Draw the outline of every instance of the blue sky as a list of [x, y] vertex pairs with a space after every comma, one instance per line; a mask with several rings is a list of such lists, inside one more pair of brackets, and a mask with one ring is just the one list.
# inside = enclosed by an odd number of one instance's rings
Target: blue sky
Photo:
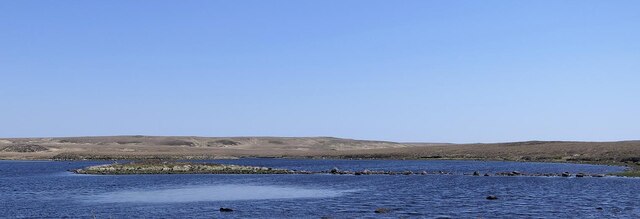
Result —
[[532, 140], [595, 140], [600, 141], [640, 139], [640, 1], [294, 1], [141, 1], [0, 1], [0, 137], [119, 135], [277, 136], [324, 136], [401, 141], [455, 142], [490, 142]]

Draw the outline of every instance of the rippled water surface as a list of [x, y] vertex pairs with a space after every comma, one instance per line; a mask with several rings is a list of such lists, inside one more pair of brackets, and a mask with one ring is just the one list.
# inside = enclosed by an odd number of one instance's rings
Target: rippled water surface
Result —
[[114, 203], [123, 202], [163, 203], [182, 202], [215, 201], [261, 200], [278, 199], [327, 198], [341, 196], [349, 191], [298, 188], [294, 187], [266, 186], [229, 184], [231, 185], [192, 186], [174, 189], [148, 189], [129, 191], [122, 191], [105, 193], [80, 197], [80, 198], [90, 202]]
[[[587, 165], [537, 163], [458, 161], [318, 160], [253, 159], [219, 160], [215, 162], [304, 170], [327, 170], [334, 167], [345, 170], [441, 171], [453, 172], [455, 175], [369, 175], [365, 176], [343, 175], [130, 175], [109, 176], [75, 175], [65, 170], [109, 162], [0, 161], [0, 216], [11, 218], [69, 217], [102, 218], [353, 218], [372, 217], [443, 218], [601, 218], [605, 217], [640, 218], [640, 179], [611, 177], [597, 178], [527, 177], [478, 177], [462, 175], [475, 171], [494, 173], [515, 170], [530, 173], [555, 173], [566, 172], [604, 173], [620, 171], [619, 167]], [[375, 214], [374, 210], [381, 207], [391, 209], [388, 214]], [[217, 211], [221, 207], [233, 208], [234, 212], [224, 213]], [[500, 199], [491, 201], [484, 198], [488, 195], [496, 195]]]

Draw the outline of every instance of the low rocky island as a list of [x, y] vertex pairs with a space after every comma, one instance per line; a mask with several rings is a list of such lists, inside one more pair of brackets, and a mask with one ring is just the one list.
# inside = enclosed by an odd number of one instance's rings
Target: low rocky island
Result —
[[85, 168], [72, 170], [72, 172], [79, 174], [118, 175], [133, 174], [321, 174], [344, 175], [353, 175], [357, 176], [362, 175], [454, 175], [477, 176], [502, 176], [557, 177], [605, 177], [605, 174], [571, 173], [567, 172], [559, 173], [529, 173], [517, 171], [488, 173], [490, 172], [482, 173], [476, 171], [472, 173], [456, 173], [444, 171], [412, 171], [408, 170], [400, 171], [376, 170], [369, 170], [365, 169], [360, 171], [342, 170], [335, 167], [329, 170], [313, 171], [280, 169], [267, 167], [249, 166], [226, 164], [187, 162], [157, 161], [139, 161], [141, 162], [118, 163], [90, 166]]
[[111, 175], [134, 174], [286, 174], [303, 173], [289, 170], [264, 167], [234, 165], [206, 163], [160, 162], [134, 162], [130, 163], [118, 164], [119, 163], [91, 166], [85, 168], [73, 170], [74, 173], [81, 174], [96, 174]]

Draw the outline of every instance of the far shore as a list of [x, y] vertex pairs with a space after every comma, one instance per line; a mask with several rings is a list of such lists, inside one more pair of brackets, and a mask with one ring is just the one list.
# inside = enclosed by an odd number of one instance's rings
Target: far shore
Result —
[[327, 137], [294, 138], [286, 137], [214, 137], [112, 136], [100, 137], [36, 138], [8, 138], [0, 139], [0, 159], [7, 160], [196, 160], [250, 158], [293, 158], [316, 159], [396, 159], [419, 160], [470, 160], [493, 161], [543, 162], [576, 163], [627, 166], [629, 171], [617, 174], [623, 176], [640, 176], [640, 141], [598, 142], [548, 141], [535, 141], [481, 144], [408, 143], [358, 140]]

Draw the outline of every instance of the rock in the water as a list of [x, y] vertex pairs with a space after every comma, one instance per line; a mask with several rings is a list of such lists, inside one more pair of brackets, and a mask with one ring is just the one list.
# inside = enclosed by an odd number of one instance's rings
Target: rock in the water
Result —
[[385, 208], [378, 208], [373, 212], [378, 213], [388, 213], [392, 210]]
[[583, 173], [579, 173], [574, 176], [578, 177], [583, 177], [586, 175]]
[[339, 173], [339, 169], [335, 167], [331, 169], [330, 172], [331, 174], [335, 174]]
[[478, 171], [474, 171], [473, 174], [473, 176], [480, 176], [480, 173]]
[[515, 175], [521, 175], [521, 172], [517, 171], [512, 171], [512, 174]]
[[491, 176], [487, 173], [485, 173], [484, 176]]
[[229, 208], [220, 208], [219, 211], [222, 212], [233, 212], [233, 209]]
[[489, 200], [497, 200], [498, 198], [498, 197], [494, 195], [489, 195], [491, 196], [487, 196], [486, 199]]
[[565, 172], [560, 175], [563, 177], [568, 177], [572, 175], [568, 172]]
[[596, 210], [603, 210], [603, 208], [601, 207], [597, 207]]

